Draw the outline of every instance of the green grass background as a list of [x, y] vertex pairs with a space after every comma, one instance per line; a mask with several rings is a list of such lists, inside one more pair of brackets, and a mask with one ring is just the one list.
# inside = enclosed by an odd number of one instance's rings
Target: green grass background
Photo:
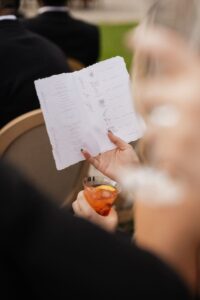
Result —
[[129, 23], [127, 24], [114, 25], [108, 24], [101, 24], [100, 26], [101, 42], [101, 50], [100, 61], [103, 60], [116, 56], [121, 56], [124, 58], [127, 65], [127, 68], [129, 71], [130, 67], [132, 58], [132, 54], [127, 50], [124, 41], [125, 35], [132, 29], [138, 25], [135, 23]]

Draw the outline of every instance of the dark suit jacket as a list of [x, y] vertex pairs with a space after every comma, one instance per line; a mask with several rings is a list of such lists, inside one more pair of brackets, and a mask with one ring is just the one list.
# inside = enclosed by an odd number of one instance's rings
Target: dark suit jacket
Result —
[[71, 57], [79, 60], [86, 66], [93, 64], [97, 61], [99, 54], [99, 32], [98, 27], [76, 19], [70, 16], [70, 14], [66, 12], [47, 12], [34, 17], [36, 18], [28, 19], [23, 21], [25, 26], [30, 30], [39, 34], [47, 38], [52, 41], [60, 47], [64, 52], [67, 57]]
[[61, 210], [33, 188], [12, 169], [0, 163], [0, 237], [1, 241], [0, 256], [1, 292], [4, 300], [11, 299], [66, 299], [120, 299], [131, 299], [180, 300], [191, 299], [187, 289], [179, 277], [163, 262], [155, 256], [128, 243], [114, 235], [109, 234], [85, 221], [70, 215], [67, 211]]
[[66, 64], [66, 59], [62, 52], [54, 44], [43, 38], [25, 29], [18, 21], [6, 20], [4, 21], [0, 21], [0, 128], [15, 117], [39, 107], [39, 103], [36, 94], [34, 86], [34, 80], [52, 75], [70, 71]]

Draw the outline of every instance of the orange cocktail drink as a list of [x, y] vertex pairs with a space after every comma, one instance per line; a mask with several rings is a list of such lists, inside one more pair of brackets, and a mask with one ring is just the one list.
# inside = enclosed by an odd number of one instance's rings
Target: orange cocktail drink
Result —
[[88, 177], [84, 179], [84, 194], [86, 199], [90, 205], [94, 208], [97, 213], [103, 216], [107, 216], [109, 213], [112, 206], [116, 199], [119, 192], [119, 187], [117, 187], [117, 183], [102, 176], [91, 176], [93, 177]]

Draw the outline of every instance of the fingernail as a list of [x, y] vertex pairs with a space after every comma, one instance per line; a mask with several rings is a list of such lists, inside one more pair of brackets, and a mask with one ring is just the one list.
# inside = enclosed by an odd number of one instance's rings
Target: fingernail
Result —
[[82, 147], [80, 151], [83, 152], [84, 150], [83, 151]]
[[112, 131], [110, 130], [108, 130], [108, 133], [112, 133]]

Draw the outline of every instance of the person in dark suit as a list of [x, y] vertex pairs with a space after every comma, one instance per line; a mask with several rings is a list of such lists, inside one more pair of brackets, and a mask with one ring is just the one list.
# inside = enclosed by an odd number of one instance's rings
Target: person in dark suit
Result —
[[167, 300], [171, 299], [182, 300], [192, 299], [188, 288], [174, 271], [154, 254], [141, 249], [127, 242], [114, 234], [110, 234], [94, 225], [76, 217], [64, 210], [59, 209], [56, 205], [26, 182], [15, 170], [4, 163], [0, 162], [0, 189], [1, 193], [0, 202], [0, 216], [1, 256], [0, 260], [1, 292], [4, 300], [21, 298], [30, 299], [96, 299], [118, 299], [119, 295], [124, 299], [144, 299]]
[[72, 58], [80, 61], [83, 65], [87, 66], [93, 64], [98, 61], [100, 44], [99, 30], [97, 26], [90, 24], [74, 18], [70, 15], [69, 11], [66, 5], [66, 0], [39, 0], [40, 7], [38, 16], [33, 18], [24, 20], [23, 23], [28, 29], [47, 38], [51, 41], [60, 47], [68, 58]]
[[0, 64], [1, 68], [0, 77], [0, 128], [14, 118], [26, 112], [39, 108], [39, 104], [34, 85], [34, 80], [69, 71], [64, 55], [60, 49], [46, 39], [23, 28], [15, 16], [17, 10], [20, 2], [16, 0], [4, 0], [0, 2]]

